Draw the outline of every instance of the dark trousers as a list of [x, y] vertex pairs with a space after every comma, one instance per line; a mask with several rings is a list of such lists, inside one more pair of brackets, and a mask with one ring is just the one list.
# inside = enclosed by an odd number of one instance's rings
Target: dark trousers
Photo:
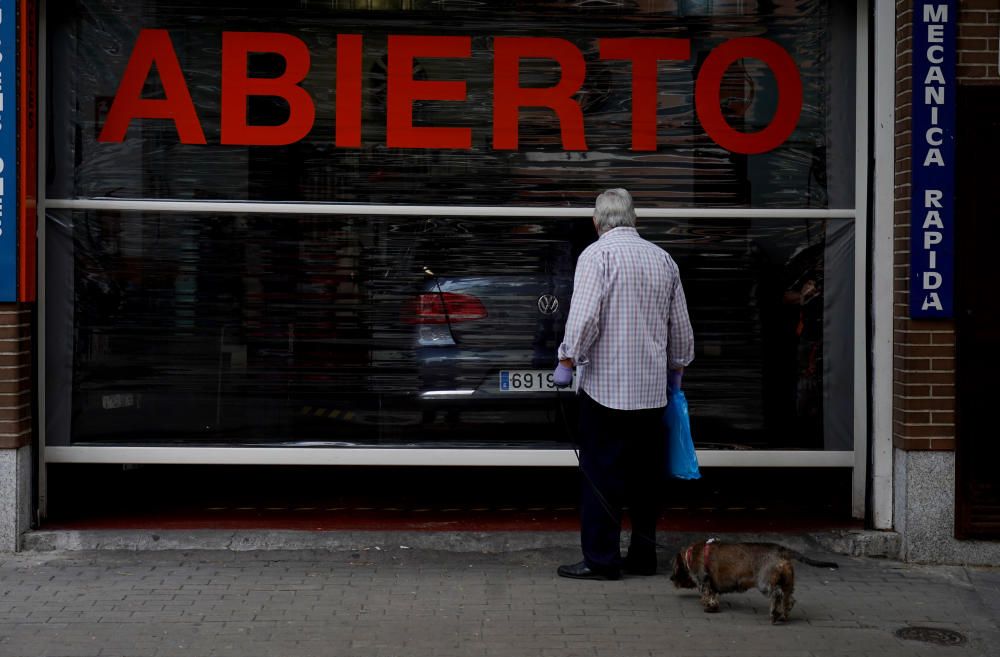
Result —
[[580, 461], [582, 472], [581, 521], [581, 542], [585, 563], [594, 570], [617, 571], [623, 566], [619, 548], [624, 505], [628, 505], [632, 531], [626, 559], [631, 567], [642, 569], [656, 566], [655, 529], [659, 513], [659, 497], [664, 468], [665, 431], [662, 422], [664, 408], [624, 411], [603, 407], [581, 390], [580, 395]]

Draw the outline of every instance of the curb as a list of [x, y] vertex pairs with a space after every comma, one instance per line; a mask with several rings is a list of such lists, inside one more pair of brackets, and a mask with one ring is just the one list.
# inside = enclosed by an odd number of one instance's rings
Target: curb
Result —
[[22, 550], [30, 552], [114, 550], [135, 551], [151, 551], [172, 550], [192, 551], [207, 550], [244, 552], [249, 551], [306, 550], [333, 551], [371, 548], [388, 549], [408, 548], [460, 552], [500, 553], [522, 550], [560, 547], [577, 547], [579, 541], [577, 533], [564, 531], [550, 532], [370, 531], [243, 530], [234, 531], [215, 530], [57, 530], [28, 532], [23, 536]]
[[[579, 547], [579, 534], [575, 531], [522, 531], [473, 532], [451, 531], [393, 531], [195, 530], [42, 530], [25, 533], [21, 549], [26, 552], [89, 551], [115, 550], [122, 551], [272, 551], [305, 550], [332, 551], [366, 549], [415, 549], [494, 554], [526, 550]], [[777, 542], [802, 552], [824, 551], [858, 557], [898, 559], [901, 545], [899, 534], [891, 532], [837, 530], [799, 534], [745, 533], [724, 534], [722, 539], [734, 541], [768, 541]], [[663, 550], [679, 549], [683, 545], [706, 538], [704, 534], [673, 532], [658, 532], [659, 542]]]
[[830, 552], [852, 556], [901, 560], [902, 554], [902, 542], [901, 535], [894, 531], [848, 530], [850, 531], [832, 531], [813, 535], [819, 545]]

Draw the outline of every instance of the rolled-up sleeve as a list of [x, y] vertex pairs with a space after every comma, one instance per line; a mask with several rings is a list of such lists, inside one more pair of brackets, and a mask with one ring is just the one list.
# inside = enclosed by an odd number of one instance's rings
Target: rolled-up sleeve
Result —
[[586, 364], [589, 352], [600, 333], [600, 319], [603, 301], [606, 291], [606, 278], [604, 274], [604, 264], [600, 257], [585, 253], [579, 259], [574, 279], [574, 288], [563, 341], [558, 350], [559, 359], [571, 359], [577, 364]]
[[694, 336], [688, 312], [685, 294], [679, 275], [674, 278], [675, 282], [668, 309], [668, 360], [670, 369], [678, 369], [686, 367], [694, 360]]

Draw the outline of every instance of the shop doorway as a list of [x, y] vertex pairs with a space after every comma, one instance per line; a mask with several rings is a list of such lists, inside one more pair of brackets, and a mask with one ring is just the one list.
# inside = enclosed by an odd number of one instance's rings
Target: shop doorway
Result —
[[1000, 461], [1000, 443], [995, 436], [996, 376], [1000, 368], [1000, 306], [996, 302], [995, 290], [1000, 286], [1000, 272], [995, 263], [995, 249], [1000, 240], [1000, 223], [997, 209], [1000, 205], [1000, 169], [994, 161], [1000, 149], [1000, 87], [961, 87], [958, 96], [957, 177], [958, 220], [956, 224], [956, 252], [957, 408], [956, 537], [966, 539], [1000, 537], [1000, 478], [997, 474], [997, 465]]

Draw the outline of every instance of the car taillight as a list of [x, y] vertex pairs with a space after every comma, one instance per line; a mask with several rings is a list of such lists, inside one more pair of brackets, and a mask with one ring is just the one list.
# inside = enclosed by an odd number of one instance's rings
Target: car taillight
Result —
[[479, 299], [474, 296], [447, 292], [431, 292], [421, 294], [415, 299], [408, 303], [404, 312], [404, 320], [411, 324], [444, 324], [449, 322], [454, 323], [482, 319], [487, 317], [487, 312], [485, 307]]

